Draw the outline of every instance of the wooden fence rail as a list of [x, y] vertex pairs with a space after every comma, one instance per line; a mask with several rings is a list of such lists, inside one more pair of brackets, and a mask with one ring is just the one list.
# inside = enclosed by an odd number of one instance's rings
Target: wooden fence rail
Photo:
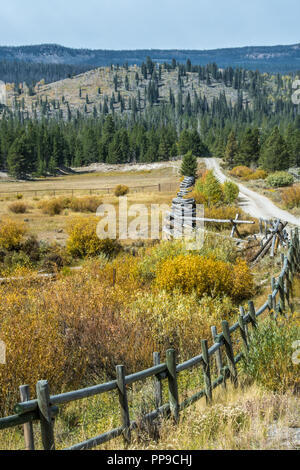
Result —
[[[287, 256], [284, 257], [282, 270], [277, 280], [272, 278], [272, 292], [263, 306], [256, 310], [252, 301], [249, 302], [248, 313], [241, 306], [238, 321], [231, 327], [226, 320], [222, 322], [222, 331], [218, 333], [216, 327], [212, 327], [213, 344], [209, 349], [206, 340], [202, 341], [202, 353], [180, 364], [176, 364], [176, 354], [174, 349], [167, 350], [165, 363], [160, 363], [160, 357], [158, 353], [154, 353], [154, 367], [126, 376], [124, 366], [116, 366], [116, 380], [91, 387], [51, 396], [47, 381], [40, 381], [37, 385], [37, 399], [22, 401], [15, 406], [15, 415], [0, 419], [0, 430], [20, 425], [31, 424], [36, 421], [40, 422], [43, 446], [44, 450], [55, 450], [54, 426], [55, 418], [58, 413], [58, 406], [78, 400], [99, 395], [114, 390], [118, 390], [122, 422], [120, 426], [101, 435], [75, 445], [65, 450], [73, 450], [92, 449], [122, 435], [126, 443], [130, 443], [132, 431], [138, 427], [138, 422], [130, 420], [130, 413], [128, 405], [126, 386], [153, 376], [155, 385], [155, 401], [157, 409], [146, 415], [142, 418], [144, 422], [152, 422], [160, 416], [171, 416], [176, 423], [179, 419], [180, 412], [205, 396], [209, 404], [213, 398], [213, 390], [220, 386], [226, 387], [226, 382], [229, 378], [236, 387], [238, 383], [237, 364], [246, 355], [249, 344], [248, 326], [255, 328], [259, 327], [258, 318], [266, 311], [270, 312], [277, 317], [290, 303], [291, 284], [294, 274], [299, 271], [300, 253], [299, 233], [297, 228], [293, 231]], [[196, 366], [201, 366], [204, 380], [204, 388], [185, 400], [181, 402], [178, 391], [178, 375], [184, 371]], [[235, 356], [232, 344], [232, 335], [235, 331], [239, 331], [241, 338], [242, 350]], [[162, 404], [162, 380], [167, 380], [169, 392], [169, 403]], [[33, 437], [30, 426], [26, 426], [25, 431], [26, 447], [34, 448]], [[215, 356], [219, 377], [212, 382], [210, 363], [213, 356]], [[221, 351], [224, 347], [227, 365], [223, 365]]]
[[[105, 188], [76, 188], [36, 189], [27, 189], [16, 191], [0, 191], [0, 196], [6, 196], [11, 197], [19, 195], [20, 193], [35, 196], [45, 195], [58, 196], [64, 194], [69, 194], [73, 196], [77, 194], [95, 195], [108, 194], [114, 194], [116, 187], [109, 187]], [[169, 183], [165, 182], [152, 185], [140, 186], [129, 187], [129, 192], [137, 193], [138, 192], [163, 192], [172, 192], [177, 185], [177, 183]]]

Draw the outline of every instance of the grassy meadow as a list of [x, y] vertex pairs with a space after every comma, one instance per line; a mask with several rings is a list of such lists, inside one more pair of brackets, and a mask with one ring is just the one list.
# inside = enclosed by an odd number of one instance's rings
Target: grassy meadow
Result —
[[[122, 172], [95, 172], [54, 177], [50, 177], [33, 181], [16, 182], [4, 180], [0, 181], [0, 218], [8, 216], [14, 220], [21, 222], [25, 221], [30, 233], [36, 235], [39, 240], [44, 240], [48, 242], [57, 242], [61, 244], [65, 243], [66, 239], [65, 227], [67, 222], [75, 213], [69, 209], [63, 211], [59, 214], [50, 215], [43, 212], [39, 207], [44, 201], [67, 197], [83, 198], [89, 196], [93, 199], [117, 206], [118, 198], [114, 196], [114, 189], [122, 180], [122, 184], [135, 189], [129, 190], [128, 199], [129, 204], [139, 203], [146, 204], [148, 208], [152, 204], [170, 204], [176, 191], [176, 180], [179, 184], [178, 168], [171, 167], [155, 170], [146, 170]], [[22, 214], [17, 214], [10, 210], [10, 206], [18, 201], [26, 205], [26, 211]], [[161, 191], [157, 191], [159, 183]], [[108, 194], [106, 188], [111, 188]], [[96, 209], [91, 211], [95, 213]]]

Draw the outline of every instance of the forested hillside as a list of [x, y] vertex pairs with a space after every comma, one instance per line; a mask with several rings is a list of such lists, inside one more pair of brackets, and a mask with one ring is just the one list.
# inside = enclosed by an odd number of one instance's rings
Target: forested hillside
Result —
[[69, 78], [89, 70], [94, 66], [84, 65], [56, 64], [32, 63], [20, 61], [14, 61], [2, 60], [0, 63], [0, 79], [6, 83], [15, 83], [19, 84], [25, 82], [28, 86], [31, 92], [36, 83], [43, 79], [47, 83], [54, 82], [65, 78]]
[[59, 82], [46, 84], [42, 81], [30, 88], [23, 84], [7, 85], [8, 107], [2, 110], [0, 128], [0, 165], [14, 176], [25, 177], [30, 174], [41, 175], [55, 172], [59, 165], [80, 166], [95, 162], [121, 163], [165, 160], [185, 153], [191, 149], [196, 156], [214, 155], [225, 157], [230, 165], [238, 164], [259, 165], [271, 170], [284, 169], [292, 165], [300, 165], [300, 126], [299, 107], [292, 102], [292, 83], [297, 75], [263, 74], [239, 68], [220, 68], [215, 63], [205, 66], [193, 65], [189, 59], [184, 66], [173, 60], [171, 64], [157, 64], [148, 57], [141, 67], [128, 65], [99, 68]]
[[127, 62], [131, 65], [141, 65], [149, 55], [157, 63], [171, 62], [173, 59], [183, 64], [189, 59], [196, 65], [205, 65], [211, 62], [217, 62], [219, 66], [225, 68], [229, 66], [246, 68], [254, 70], [258, 69], [262, 72], [279, 72], [283, 73], [300, 70], [300, 44], [288, 45], [244, 47], [209, 50], [158, 50], [154, 49], [148, 50], [103, 50], [73, 49], [54, 44], [44, 44], [40, 45], [11, 47], [0, 47], [0, 60], [21, 61], [33, 63], [56, 64], [88, 65], [95, 67], [116, 64], [122, 65]]

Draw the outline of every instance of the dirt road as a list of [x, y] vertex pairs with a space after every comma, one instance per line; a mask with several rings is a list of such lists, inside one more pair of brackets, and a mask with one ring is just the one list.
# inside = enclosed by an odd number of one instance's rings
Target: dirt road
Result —
[[[280, 219], [296, 226], [300, 226], [300, 219], [294, 216], [288, 212], [279, 208], [270, 200], [266, 197], [258, 193], [247, 188], [246, 186], [239, 184], [240, 193], [239, 198], [239, 205], [244, 211], [253, 217], [267, 219]], [[208, 169], [213, 169], [216, 176], [221, 183], [228, 179], [223, 172], [217, 159], [215, 158], [206, 158], [205, 163]]]

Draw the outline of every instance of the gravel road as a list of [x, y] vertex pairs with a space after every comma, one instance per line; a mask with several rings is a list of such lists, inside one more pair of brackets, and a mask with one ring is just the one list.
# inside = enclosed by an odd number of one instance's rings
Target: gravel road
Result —
[[[300, 226], [300, 219], [294, 216], [288, 212], [279, 208], [268, 198], [256, 192], [249, 189], [243, 185], [239, 184], [240, 193], [239, 198], [239, 205], [244, 211], [253, 217], [267, 219], [280, 219], [293, 225]], [[205, 163], [208, 169], [212, 169], [220, 182], [222, 183], [226, 180], [231, 180], [223, 172], [220, 166], [219, 161], [215, 158], [206, 158]]]

